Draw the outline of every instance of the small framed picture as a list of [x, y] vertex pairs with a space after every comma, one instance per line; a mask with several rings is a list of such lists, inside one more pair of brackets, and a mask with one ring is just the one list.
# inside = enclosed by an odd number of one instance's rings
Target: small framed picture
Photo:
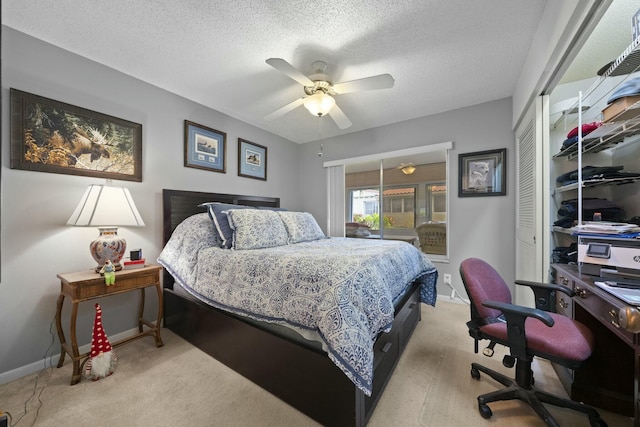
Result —
[[267, 147], [239, 138], [238, 139], [238, 175], [245, 177], [263, 180], [267, 181]]
[[459, 155], [459, 197], [492, 196], [497, 196], [506, 195], [506, 149], [500, 149], [487, 151], [468, 153]]
[[189, 167], [217, 172], [226, 173], [226, 133], [185, 120], [184, 125], [185, 144], [184, 157], [184, 166]]

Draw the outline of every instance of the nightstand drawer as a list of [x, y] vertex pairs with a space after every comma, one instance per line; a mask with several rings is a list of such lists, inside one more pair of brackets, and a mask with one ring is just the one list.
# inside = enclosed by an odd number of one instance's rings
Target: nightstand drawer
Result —
[[84, 300], [96, 297], [115, 294], [157, 285], [160, 280], [160, 267], [156, 266], [145, 266], [147, 267], [131, 270], [123, 270], [116, 272], [116, 279], [114, 285], [106, 286], [104, 277], [90, 270], [83, 272], [58, 274], [58, 276], [61, 280], [62, 292], [70, 297], [74, 300]]

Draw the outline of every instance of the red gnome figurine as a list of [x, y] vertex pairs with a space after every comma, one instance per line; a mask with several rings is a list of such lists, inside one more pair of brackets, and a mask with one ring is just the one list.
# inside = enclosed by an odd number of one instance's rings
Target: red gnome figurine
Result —
[[95, 303], [96, 313], [92, 337], [90, 358], [86, 363], [84, 371], [84, 376], [95, 381], [108, 376], [112, 374], [117, 360], [117, 357], [103, 329], [102, 322], [102, 311], [100, 305]]

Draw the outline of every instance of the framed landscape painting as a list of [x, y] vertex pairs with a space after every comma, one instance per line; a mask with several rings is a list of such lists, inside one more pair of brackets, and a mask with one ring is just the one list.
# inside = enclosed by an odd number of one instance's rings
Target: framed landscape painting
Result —
[[11, 146], [10, 167], [14, 169], [88, 176], [93, 177], [134, 181], [142, 181], [142, 125], [126, 120], [11, 88], [10, 92], [11, 136]]

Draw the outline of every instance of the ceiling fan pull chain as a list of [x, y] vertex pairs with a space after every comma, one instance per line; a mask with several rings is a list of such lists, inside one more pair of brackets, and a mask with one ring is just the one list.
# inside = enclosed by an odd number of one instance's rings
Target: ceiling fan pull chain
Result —
[[[322, 139], [321, 134], [321, 130], [322, 120], [323, 116], [319, 116], [318, 125], [318, 139], [321, 141]], [[323, 146], [322, 141], [320, 144], [320, 150], [318, 153], [318, 157], [323, 157]]]

